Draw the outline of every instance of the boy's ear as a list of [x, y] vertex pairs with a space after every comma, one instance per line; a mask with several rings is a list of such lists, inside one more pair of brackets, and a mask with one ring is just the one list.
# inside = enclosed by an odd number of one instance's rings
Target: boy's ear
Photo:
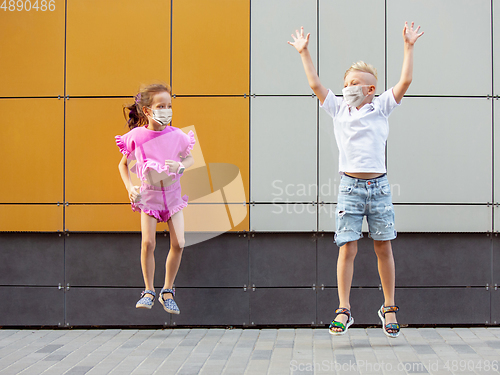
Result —
[[374, 94], [376, 92], [376, 88], [375, 85], [371, 85], [369, 86], [369, 90], [368, 94], [371, 95], [369, 94]]

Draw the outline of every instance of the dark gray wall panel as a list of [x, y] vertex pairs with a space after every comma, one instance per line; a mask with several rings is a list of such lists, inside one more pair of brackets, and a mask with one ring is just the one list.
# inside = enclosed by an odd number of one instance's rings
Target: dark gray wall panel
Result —
[[312, 234], [296, 234], [258, 233], [251, 236], [249, 241], [250, 261], [250, 285], [254, 284], [258, 287], [303, 286], [313, 286], [316, 282], [316, 236]]
[[500, 324], [500, 290], [497, 286], [497, 289], [492, 288], [491, 291], [491, 323], [495, 325], [496, 325]]
[[[373, 241], [366, 237], [365, 233], [365, 237], [358, 241], [358, 251], [354, 265], [353, 286], [371, 286], [378, 287], [380, 283], [377, 267], [377, 259], [373, 247]], [[337, 260], [339, 251], [339, 247], [333, 242], [333, 234], [326, 234], [318, 236], [318, 277], [317, 286], [337, 286]]]
[[64, 325], [64, 290], [57, 287], [0, 287], [0, 319], [0, 326], [60, 326]]
[[[356, 324], [376, 324], [380, 323], [377, 312], [384, 300], [382, 292], [377, 288], [352, 288], [350, 294], [351, 312]], [[323, 291], [320, 287], [317, 291], [317, 324], [329, 324], [335, 317], [335, 311], [339, 306], [338, 292], [336, 288], [325, 288]]]
[[311, 288], [307, 289], [291, 288], [256, 288], [255, 292], [250, 289], [250, 321], [255, 325], [311, 324], [315, 324], [316, 316], [316, 291]]
[[[396, 304], [401, 308], [397, 315], [399, 324], [483, 324], [490, 321], [490, 307], [489, 292], [484, 288], [396, 288]], [[356, 324], [381, 324], [377, 312], [384, 301], [383, 292], [375, 288], [351, 288], [351, 312]], [[324, 290], [318, 289], [318, 324], [328, 324], [336, 317], [334, 312], [338, 305], [338, 299], [337, 288], [327, 288]]]
[[66, 323], [70, 326], [104, 326], [169, 325], [170, 323], [170, 314], [163, 310], [162, 306], [155, 299], [155, 304], [151, 310], [135, 308], [135, 304], [140, 298], [141, 289], [129, 288], [83, 288], [71, 287], [66, 293]]
[[500, 238], [496, 232], [494, 238], [493, 236], [492, 245], [493, 243], [492, 250], [492, 273], [493, 271], [492, 278], [492, 285], [496, 284], [500, 286]]
[[248, 235], [232, 233], [228, 233], [188, 247], [184, 250], [181, 265], [175, 283], [177, 287], [242, 287], [248, 284], [248, 276], [249, 272], [248, 259]]
[[396, 303], [401, 309], [398, 315], [400, 323], [405, 324], [485, 324], [490, 321], [490, 292], [484, 288], [396, 288]]
[[396, 285], [401, 287], [406, 286], [484, 286], [491, 281], [491, 238], [484, 234], [399, 234], [397, 239], [393, 241], [393, 249], [396, 265]]
[[249, 291], [242, 288], [176, 288], [176, 295], [175, 299], [181, 312], [179, 315], [172, 315], [172, 324], [179, 325], [216, 325], [220, 326], [235, 325], [249, 325]]
[[[144, 287], [140, 259], [141, 247], [141, 234], [109, 234], [103, 233], [85, 234], [71, 233], [66, 239], [66, 282], [73, 286], [123, 286]], [[164, 282], [165, 270], [165, 261], [169, 248], [169, 238], [160, 233], [156, 237], [156, 243], [155, 258], [156, 262], [155, 285], [162, 286]]]
[[35, 233], [0, 233], [0, 285], [17, 285], [21, 286], [36, 285], [56, 286], [64, 283], [64, 238], [56, 233], [47, 234]]

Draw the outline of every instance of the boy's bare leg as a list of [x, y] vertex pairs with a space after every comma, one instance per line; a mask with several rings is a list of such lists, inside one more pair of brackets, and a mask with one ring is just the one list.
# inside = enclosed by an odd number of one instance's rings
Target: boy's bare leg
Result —
[[[357, 252], [357, 241], [352, 241], [340, 247], [337, 265], [337, 277], [339, 301], [339, 307], [350, 309], [350, 292], [353, 276], [354, 262]], [[347, 322], [347, 316], [344, 314], [338, 314], [334, 321], [342, 322], [345, 326]], [[339, 328], [331, 329], [338, 332], [343, 331]]]
[[[395, 265], [391, 243], [390, 241], [374, 241], [374, 247], [378, 260], [378, 269], [385, 299], [384, 306], [391, 306], [395, 305]], [[396, 314], [394, 313], [387, 313], [385, 316], [386, 323], [397, 323]], [[388, 330], [388, 332], [395, 332], [392, 330]]]

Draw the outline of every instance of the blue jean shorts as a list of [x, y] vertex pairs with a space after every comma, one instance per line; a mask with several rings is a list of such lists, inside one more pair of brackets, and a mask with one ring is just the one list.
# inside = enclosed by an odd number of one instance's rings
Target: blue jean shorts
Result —
[[336, 212], [336, 225], [335, 242], [340, 247], [351, 241], [355, 241], [363, 237], [362, 232], [362, 224], [364, 216], [366, 216], [369, 228], [369, 235], [373, 240], [384, 241], [395, 239], [397, 235], [395, 228], [394, 208], [392, 202], [391, 189], [386, 175], [371, 180], [357, 179], [343, 174], [340, 184]]

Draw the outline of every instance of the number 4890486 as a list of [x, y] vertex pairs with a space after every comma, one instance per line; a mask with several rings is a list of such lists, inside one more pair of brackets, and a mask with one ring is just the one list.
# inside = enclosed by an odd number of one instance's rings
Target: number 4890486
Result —
[[33, 4], [31, 0], [8, 0], [10, 1], [4, 0], [1, 5], [0, 8], [6, 11], [32, 11], [30, 10], [39, 11], [55, 11], [55, 0], [34, 0]]

